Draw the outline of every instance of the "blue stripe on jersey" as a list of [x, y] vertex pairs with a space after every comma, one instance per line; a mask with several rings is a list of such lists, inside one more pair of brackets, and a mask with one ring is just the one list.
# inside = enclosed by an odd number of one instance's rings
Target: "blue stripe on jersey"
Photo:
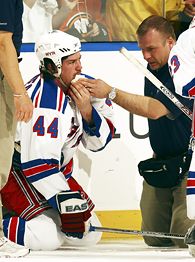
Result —
[[83, 127], [85, 132], [91, 136], [95, 136], [100, 137], [100, 132], [99, 132], [102, 121], [99, 115], [94, 107], [92, 107], [92, 117], [94, 124], [94, 126], [92, 127], [89, 126], [87, 122], [83, 119]]
[[66, 96], [62, 109], [62, 112], [64, 115], [66, 107], [69, 100], [69, 97]]
[[57, 105], [57, 100], [58, 88], [56, 84], [55, 84], [53, 80], [48, 79], [44, 81], [43, 89], [41, 97], [40, 106], [41, 108], [45, 108], [56, 109]]
[[193, 171], [189, 171], [188, 174], [188, 179], [193, 178], [195, 178], [195, 172]]
[[[113, 137], [112, 133], [110, 132], [108, 137], [106, 141], [106, 143], [104, 147], [110, 142]], [[102, 147], [101, 151], [103, 149]]]
[[97, 152], [103, 150], [112, 138], [113, 137], [111, 132], [110, 132], [107, 138], [105, 145], [101, 148], [100, 148], [97, 150], [92, 150], [93, 152]]
[[188, 195], [194, 195], [195, 193], [195, 188], [187, 188], [187, 192], [186, 190], [187, 194]]
[[92, 77], [83, 73], [79, 74], [83, 76], [86, 78], [91, 79], [96, 79]]
[[49, 159], [38, 159], [34, 160], [24, 163], [22, 163], [22, 167], [23, 171], [25, 169], [32, 168], [45, 164], [51, 165], [52, 164], [58, 165], [59, 163], [59, 161], [55, 159], [51, 159], [53, 158]]
[[24, 245], [24, 241], [25, 229], [25, 225], [26, 221], [24, 219], [20, 218], [19, 219], [19, 224], [17, 234], [17, 243], [21, 245]]
[[192, 82], [190, 82], [186, 85], [184, 86], [182, 90], [182, 94], [183, 96], [187, 96], [188, 97], [189, 96], [189, 92], [191, 88], [195, 88], [195, 78], [194, 78], [190, 81]]
[[[9, 238], [9, 235], [17, 235], [16, 240], [17, 238], [17, 244], [24, 245], [25, 226], [26, 221], [23, 219], [19, 217], [17, 218], [18, 220], [18, 224], [16, 230], [18, 231], [14, 232], [10, 232], [11, 229], [12, 217], [8, 218], [7, 218], [3, 220], [3, 230], [5, 237]], [[14, 228], [15, 230], [15, 227]]]
[[26, 177], [28, 181], [32, 183], [43, 179], [50, 176], [58, 173], [59, 171], [59, 169], [55, 167], [54, 168], [44, 171], [43, 171], [39, 173], [33, 174], [30, 176], [28, 176]]
[[36, 94], [39, 89], [41, 83], [41, 79], [40, 78], [36, 85], [32, 93], [31, 98], [33, 102], [35, 98], [35, 96]]
[[26, 83], [25, 86], [28, 91], [29, 87], [30, 89], [31, 87], [38, 77], [40, 77], [40, 74], [39, 74], [35, 76], [31, 79], [31, 80]]
[[10, 218], [5, 218], [7, 219], [3, 219], [3, 230], [5, 237], [8, 237], [8, 230], [9, 226]]
[[64, 172], [67, 167], [66, 165], [64, 168], [63, 166], [60, 170], [60, 172], [62, 172], [67, 180], [68, 179], [72, 176], [72, 168], [69, 173], [64, 173]]
[[[60, 90], [58, 89], [60, 89], [53, 80], [49, 79], [45, 80], [44, 80], [42, 92], [40, 95], [40, 102], [39, 107], [42, 108], [47, 108], [56, 110], [58, 105], [58, 100], [61, 98], [58, 98], [58, 93]], [[35, 99], [35, 97], [40, 88], [41, 82], [41, 78], [36, 85], [33, 91], [31, 97], [33, 102]], [[61, 107], [60, 111], [64, 114], [68, 102], [68, 98], [67, 95], [65, 99], [63, 99], [64, 102]]]
[[57, 202], [56, 195], [54, 195], [54, 196], [47, 200], [50, 206], [52, 206], [52, 208], [57, 209], [59, 211]]

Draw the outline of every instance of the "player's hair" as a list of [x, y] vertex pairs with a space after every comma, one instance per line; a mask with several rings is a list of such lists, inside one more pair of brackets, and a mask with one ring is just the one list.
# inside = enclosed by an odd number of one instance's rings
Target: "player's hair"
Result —
[[[52, 60], [48, 58], [44, 58], [43, 60], [43, 64], [39, 67], [39, 69], [44, 79], [54, 79], [56, 78], [55, 75], [56, 71], [57, 73], [57, 68], [53, 61]], [[50, 70], [49, 68], [49, 64], [51, 68]]]
[[[57, 66], [55, 64], [52, 59], [48, 58], [44, 58], [43, 61], [43, 66], [42, 64], [39, 68], [40, 72], [42, 75], [44, 79], [54, 79], [56, 78], [56, 74], [58, 71]], [[62, 57], [61, 60], [63, 63], [63, 60], [67, 59], [70, 56], [64, 56], [66, 57]]]
[[153, 29], [163, 34], [168, 38], [171, 37], [175, 40], [176, 38], [173, 26], [171, 24], [167, 19], [161, 16], [153, 15], [150, 16], [144, 20], [142, 22], [139, 26], [136, 32], [137, 36], [140, 37], [144, 36], [149, 30]]

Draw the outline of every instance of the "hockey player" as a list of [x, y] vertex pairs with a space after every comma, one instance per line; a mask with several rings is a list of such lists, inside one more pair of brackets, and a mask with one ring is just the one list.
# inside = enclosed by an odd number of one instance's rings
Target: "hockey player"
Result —
[[[188, 30], [183, 32], [178, 39], [176, 44], [173, 48], [170, 53], [169, 60], [169, 64], [171, 73], [177, 93], [183, 96], [188, 97], [194, 99], [195, 95], [195, 34], [195, 16]], [[187, 184], [186, 196], [187, 200], [187, 214], [190, 219], [195, 219], [195, 211], [194, 207], [195, 199], [195, 157], [194, 148], [195, 128], [194, 124], [195, 110], [194, 108], [193, 113], [192, 136], [190, 142], [190, 148], [192, 151], [192, 158], [190, 167], [188, 175]], [[195, 243], [194, 239], [195, 233], [195, 226], [192, 226], [189, 230], [187, 236], [185, 240], [189, 247], [190, 254], [195, 257]], [[194, 2], [195, 5], [195, 1], [191, 1]]]
[[32, 120], [26, 124], [21, 123], [18, 125], [16, 141], [17, 145], [13, 159], [13, 163], [8, 182], [2, 190], [2, 201], [4, 206], [17, 215], [4, 219], [4, 232], [9, 239], [33, 250], [53, 250], [58, 248], [63, 244], [81, 245], [97, 243], [102, 235], [95, 232], [88, 232], [89, 223], [98, 225], [100, 222], [92, 211], [95, 206], [83, 189], [72, 176], [73, 166], [73, 157], [77, 150], [80, 143], [87, 149], [94, 151], [102, 150], [112, 138], [114, 133], [114, 127], [112, 123], [113, 112], [110, 102], [104, 99], [96, 99], [91, 97], [87, 89], [75, 81], [71, 81], [81, 74], [82, 67], [80, 50], [81, 46], [79, 39], [61, 31], [53, 31], [41, 37], [36, 44], [36, 52], [41, 64], [40, 68], [41, 74], [34, 77], [27, 85], [28, 92], [33, 102], [35, 108]]

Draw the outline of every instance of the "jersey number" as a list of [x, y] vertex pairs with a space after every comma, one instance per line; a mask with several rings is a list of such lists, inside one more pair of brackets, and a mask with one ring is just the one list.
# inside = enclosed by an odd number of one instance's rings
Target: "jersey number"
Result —
[[176, 73], [180, 65], [180, 63], [177, 56], [175, 54], [171, 59], [171, 64], [174, 68], [173, 67], [173, 72], [171, 73]]
[[39, 116], [35, 123], [33, 127], [33, 132], [36, 132], [37, 134], [37, 136], [44, 136], [45, 134], [46, 133], [51, 135], [51, 138], [57, 138], [58, 134], [58, 118], [54, 118], [53, 120], [47, 128], [47, 129], [45, 128], [44, 123], [44, 116]]

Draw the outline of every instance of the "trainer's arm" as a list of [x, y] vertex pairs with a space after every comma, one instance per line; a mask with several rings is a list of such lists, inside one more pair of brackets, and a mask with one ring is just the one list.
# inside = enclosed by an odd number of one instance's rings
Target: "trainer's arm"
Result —
[[[128, 111], [134, 114], [149, 118], [154, 120], [166, 115], [170, 113], [168, 109], [159, 101], [156, 99], [150, 97], [129, 93], [116, 88], [116, 97], [113, 99], [113, 103], [114, 102]], [[92, 96], [94, 96], [100, 98], [104, 98], [108, 97], [109, 92], [111, 91], [112, 87], [103, 81], [99, 79], [94, 80], [88, 79], [80, 79], [79, 81], [83, 82], [83, 83], [88, 89]]]
[[3, 31], [0, 31], [0, 67], [4, 76], [12, 90], [14, 94], [23, 95], [20, 97], [15, 97], [14, 100], [16, 113], [16, 117], [18, 121], [23, 121], [27, 122], [32, 116], [33, 107], [32, 102], [28, 95], [26, 95], [26, 91], [21, 74], [19, 68], [17, 56], [15, 48], [13, 44], [12, 37], [12, 33]]

